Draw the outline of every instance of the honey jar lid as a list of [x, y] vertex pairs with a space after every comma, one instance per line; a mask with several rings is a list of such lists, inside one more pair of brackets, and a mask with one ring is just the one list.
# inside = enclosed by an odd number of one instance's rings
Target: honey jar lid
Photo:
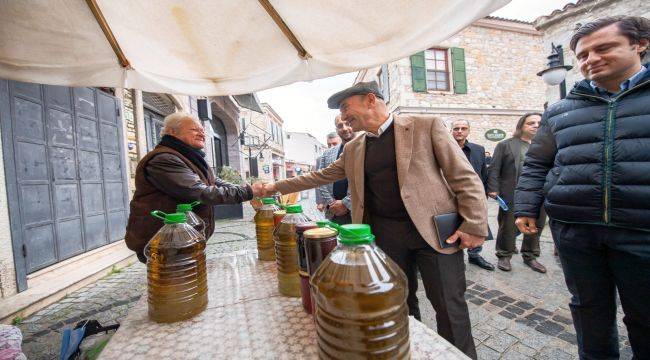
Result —
[[321, 228], [316, 228], [310, 229], [304, 232], [303, 236], [306, 238], [318, 239], [323, 238], [336, 237], [339, 233], [334, 229], [323, 227]]

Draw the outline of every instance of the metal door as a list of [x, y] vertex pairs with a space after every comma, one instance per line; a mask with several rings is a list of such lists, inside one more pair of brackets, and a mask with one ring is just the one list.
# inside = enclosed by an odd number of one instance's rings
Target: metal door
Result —
[[26, 275], [58, 262], [124, 238], [127, 215], [128, 192], [124, 158], [122, 127], [118, 99], [97, 89], [60, 87], [0, 80], [0, 119], [12, 238], [19, 291], [26, 289]]

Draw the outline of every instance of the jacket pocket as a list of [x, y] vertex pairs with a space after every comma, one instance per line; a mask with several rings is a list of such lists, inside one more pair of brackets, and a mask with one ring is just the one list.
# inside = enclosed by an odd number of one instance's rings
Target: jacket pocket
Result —
[[545, 183], [543, 187], [543, 193], [545, 197], [546, 197], [551, 190], [557, 183], [559, 179], [561, 173], [560, 168], [554, 167], [549, 172], [546, 177]]

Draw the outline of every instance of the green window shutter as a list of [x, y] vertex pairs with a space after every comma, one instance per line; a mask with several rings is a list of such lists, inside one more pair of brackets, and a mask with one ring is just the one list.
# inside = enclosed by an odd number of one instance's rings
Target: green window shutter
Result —
[[465, 57], [463, 48], [451, 48], [451, 54], [453, 74], [454, 89], [454, 93], [459, 94], [467, 94], [467, 81], [466, 76]]
[[423, 51], [410, 56], [411, 65], [412, 81], [413, 92], [427, 92], [426, 81], [426, 75], [425, 58], [424, 51]]

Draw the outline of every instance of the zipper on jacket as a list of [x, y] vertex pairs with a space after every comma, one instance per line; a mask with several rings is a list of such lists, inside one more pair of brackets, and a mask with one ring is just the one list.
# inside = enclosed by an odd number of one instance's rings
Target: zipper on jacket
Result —
[[603, 189], [604, 193], [603, 200], [603, 219], [604, 223], [609, 224], [611, 217], [610, 209], [611, 197], [611, 170], [612, 162], [613, 140], [612, 136], [614, 115], [616, 109], [617, 101], [623, 96], [649, 83], [650, 83], [650, 79], [638, 84], [633, 87], [622, 92], [610, 99], [608, 99], [598, 96], [582, 93], [572, 91], [573, 94], [595, 99], [606, 102], [608, 104], [608, 108], [605, 127], [606, 127], [604, 142], [604, 175]]
[[604, 223], [609, 223], [611, 217], [610, 213], [611, 181], [612, 152], [613, 142], [612, 137], [613, 117], [616, 101], [609, 102], [606, 123], [605, 151], [604, 164], [604, 195], [603, 200], [604, 204], [603, 219]]

